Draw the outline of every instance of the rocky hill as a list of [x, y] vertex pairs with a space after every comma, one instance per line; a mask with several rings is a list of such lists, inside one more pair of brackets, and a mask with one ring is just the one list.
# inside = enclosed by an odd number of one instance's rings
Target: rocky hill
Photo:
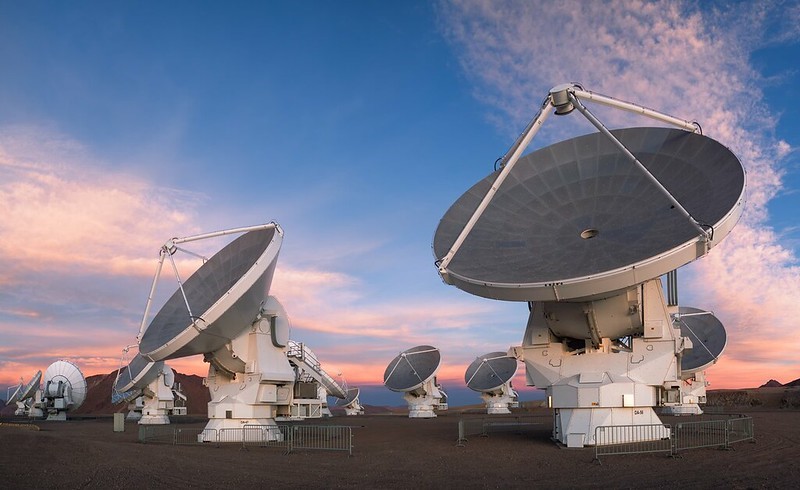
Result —
[[[109, 414], [127, 411], [127, 404], [114, 405], [111, 401], [112, 388], [118, 372], [114, 371], [107, 374], [96, 375], [87, 377], [87, 395], [83, 404], [73, 413], [78, 414]], [[176, 373], [176, 383], [180, 384], [181, 391], [187, 396], [187, 403], [188, 413], [194, 415], [207, 415], [207, 405], [210, 400], [209, 390], [202, 383], [202, 378], [198, 376]]]

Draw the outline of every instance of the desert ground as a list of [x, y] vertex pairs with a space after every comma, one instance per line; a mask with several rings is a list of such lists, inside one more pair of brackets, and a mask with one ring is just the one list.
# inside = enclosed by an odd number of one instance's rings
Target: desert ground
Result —
[[[138, 441], [138, 424], [128, 421], [124, 432], [114, 432], [112, 415], [86, 416], [63, 422], [34, 422], [39, 430], [13, 424], [13, 419], [5, 418], [0, 426], [0, 480], [2, 488], [252, 488], [268, 486], [326, 488], [495, 488], [499, 487], [618, 488], [797, 488], [800, 483], [800, 410], [742, 406], [737, 412], [753, 417], [756, 442], [739, 442], [730, 450], [693, 448], [674, 458], [661, 454], [621, 455], [603, 457], [602, 464], [595, 462], [593, 448], [564, 449], [552, 442], [549, 411], [543, 408], [520, 409], [516, 414], [534, 416], [537, 423], [518, 431], [492, 433], [488, 437], [470, 436], [464, 446], [457, 445], [459, 417], [487, 417], [453, 409], [434, 419], [410, 419], [400, 412], [351, 417], [339, 416], [305, 423], [347, 425], [353, 428], [354, 453], [301, 450], [287, 455], [282, 449], [254, 447], [242, 450], [241, 445], [188, 445], [144, 444]], [[200, 417], [173, 417], [174, 427], [204, 427], [205, 421]]]

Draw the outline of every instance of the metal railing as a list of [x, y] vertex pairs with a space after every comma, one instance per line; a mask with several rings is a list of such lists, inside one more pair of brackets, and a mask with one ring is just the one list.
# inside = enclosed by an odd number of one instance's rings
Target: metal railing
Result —
[[251, 446], [266, 447], [279, 447], [286, 448], [288, 439], [286, 432], [288, 426], [268, 425], [244, 425], [241, 430], [241, 440], [243, 447]]
[[652, 453], [659, 452], [672, 453], [671, 428], [669, 424], [647, 424], [642, 425], [599, 426], [595, 430], [595, 459], [599, 460], [600, 455], [619, 454]]
[[755, 441], [753, 419], [750, 417], [740, 417], [742, 416], [728, 419], [727, 434], [727, 447], [734, 443], [748, 440]]
[[685, 422], [681, 422], [674, 425], [673, 450], [676, 455], [679, 451], [690, 449], [708, 447], [725, 447], [727, 438], [727, 420], [705, 420], [707, 421]]
[[141, 425], [139, 429], [139, 441], [143, 443], [180, 445], [187, 444], [209, 444], [217, 446], [224, 444], [240, 444], [243, 449], [250, 447], [273, 447], [282, 448], [288, 453], [298, 450], [313, 450], [346, 451], [352, 457], [353, 444], [352, 427], [348, 426], [322, 425], [245, 425], [239, 428], [221, 429], [181, 428], [165, 425]]
[[737, 415], [732, 415], [724, 419], [679, 422], [673, 426], [669, 424], [618, 426], [598, 426], [595, 431], [595, 460], [599, 462], [601, 456], [661, 452], [674, 456], [684, 450], [711, 447], [731, 449], [731, 444], [748, 440], [754, 441], [754, 429], [752, 417]]
[[331, 450], [347, 451], [352, 457], [352, 428], [348, 426], [327, 426], [305, 425], [288, 426], [288, 453], [296, 449]]

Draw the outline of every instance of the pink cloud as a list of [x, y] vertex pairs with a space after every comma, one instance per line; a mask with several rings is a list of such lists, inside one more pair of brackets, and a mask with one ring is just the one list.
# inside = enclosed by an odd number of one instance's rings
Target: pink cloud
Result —
[[[193, 230], [194, 208], [199, 197], [182, 191], [165, 189], [137, 177], [114, 171], [94, 161], [92, 156], [75, 142], [38, 128], [15, 128], [0, 129], [0, 208], [4, 210], [0, 228], [0, 257], [4, 258], [6, 270], [0, 280], [8, 284], [18, 275], [30, 270], [73, 271], [119, 274], [152, 274], [157, 254], [153, 246], [162, 243], [179, 229]], [[153, 250], [152, 258], [142, 254]]]
[[[682, 118], [699, 120], [706, 134], [733, 149], [746, 168], [748, 179], [747, 209], [741, 223], [726, 240], [707, 257], [688, 267], [682, 275], [682, 302], [715, 311], [728, 330], [729, 344], [723, 359], [707, 373], [717, 386], [731, 386], [745, 379], [748, 385], [759, 385], [768, 379], [754, 380], [754, 376], [800, 377], [800, 362], [795, 354], [800, 348], [800, 338], [793, 323], [799, 314], [800, 278], [796, 254], [781, 244], [780, 235], [769, 227], [767, 205], [782, 189], [782, 159], [797, 150], [773, 136], [778, 119], [763, 103], [763, 79], [749, 64], [750, 53], [766, 42], [799, 40], [798, 10], [763, 4], [738, 4], [723, 11], [703, 13], [689, 3], [663, 1], [571, 2], [501, 2], [485, 0], [459, 0], [443, 5], [442, 26], [459, 53], [464, 70], [477, 83], [476, 96], [503, 112], [501, 128], [514, 135], [533, 114], [533, 108], [553, 85], [570, 81], [580, 82], [588, 89], [646, 105]], [[579, 116], [548, 121], [539, 139], [560, 140], [568, 133], [593, 131]], [[588, 104], [610, 126], [655, 124], [647, 119]], [[777, 32], [765, 29], [768, 21], [778, 19], [783, 28]]]

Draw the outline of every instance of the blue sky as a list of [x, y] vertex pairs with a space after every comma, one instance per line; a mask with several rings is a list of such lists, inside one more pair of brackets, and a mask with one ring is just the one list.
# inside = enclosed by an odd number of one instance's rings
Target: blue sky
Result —
[[[455, 390], [463, 385], [463, 371], [475, 356], [519, 344], [527, 317], [525, 305], [484, 300], [441, 283], [429, 247], [438, 221], [456, 197], [489, 172], [527, 122], [550, 87], [567, 81], [703, 123], [704, 133], [730, 147], [748, 168], [748, 210], [734, 232], [709, 256], [681, 270], [681, 301], [715, 311], [730, 332], [727, 353], [707, 375], [715, 388], [760, 385], [772, 376], [784, 383], [800, 377], [798, 318], [798, 221], [800, 94], [800, 6], [799, 2], [485, 2], [136, 2], [0, 2], [0, 386], [11, 384], [62, 357], [74, 359], [89, 375], [116, 369], [121, 348], [135, 339], [160, 245], [166, 238], [276, 220], [286, 232], [273, 290], [290, 312], [293, 338], [308, 343], [331, 370], [342, 373], [351, 384], [380, 384], [384, 366], [401, 350], [424, 342], [439, 346], [443, 354], [442, 378]], [[576, 116], [547, 124], [533, 144], [534, 148], [593, 130]], [[645, 125], [651, 122], [597, 108], [596, 113], [612, 126]], [[399, 395], [372, 389], [366, 403], [402, 403]], [[188, 359], [175, 364], [180, 371], [204, 372], [200, 359]], [[462, 399], [478, 403], [477, 394]]]

